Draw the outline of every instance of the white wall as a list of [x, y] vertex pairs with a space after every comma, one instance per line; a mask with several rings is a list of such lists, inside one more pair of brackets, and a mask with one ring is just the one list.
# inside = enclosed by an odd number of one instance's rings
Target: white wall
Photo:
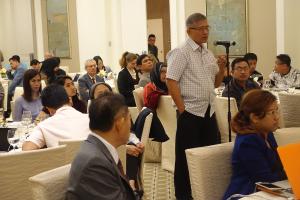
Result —
[[34, 52], [33, 45], [32, 19], [31, 8], [31, 0], [21, 0], [23, 1], [15, 0], [0, 0], [0, 28], [1, 26], [0, 33], [0, 47], [4, 55], [5, 59], [4, 63], [8, 63], [8, 58], [17, 53], [21, 58], [21, 62], [22, 61], [28, 64], [29, 60], [29, 54]]
[[84, 70], [84, 61], [96, 55], [100, 55], [104, 61], [104, 64], [112, 67], [115, 72], [119, 71], [120, 69], [118, 61], [124, 51], [128, 51], [141, 54], [143, 51], [147, 51], [146, 12], [146, 4], [145, 0], [77, 0], [77, 12], [78, 34], [79, 50], [81, 70]]
[[296, 23], [295, 22], [300, 19], [300, 14], [299, 10], [300, 6], [300, 1], [298, 0], [290, 0], [286, 1], [286, 0], [284, 2], [284, 27], [281, 28], [285, 31], [284, 38], [284, 52], [281, 53], [286, 53], [290, 55], [292, 61], [291, 65], [296, 68], [300, 69], [300, 26]]

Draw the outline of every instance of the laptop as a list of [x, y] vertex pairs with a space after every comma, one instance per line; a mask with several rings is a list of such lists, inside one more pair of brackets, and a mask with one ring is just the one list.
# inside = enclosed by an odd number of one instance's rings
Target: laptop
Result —
[[292, 188], [296, 200], [300, 199], [300, 155], [299, 157], [300, 151], [300, 143], [296, 143], [294, 144], [290, 144], [283, 146], [278, 147], [277, 151], [278, 151], [280, 158], [288, 178], [288, 180]]

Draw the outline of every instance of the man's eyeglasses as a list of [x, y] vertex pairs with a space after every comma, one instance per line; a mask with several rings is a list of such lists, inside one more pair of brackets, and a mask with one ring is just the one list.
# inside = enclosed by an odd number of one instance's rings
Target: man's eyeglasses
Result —
[[249, 67], [236, 67], [233, 69], [239, 72], [245, 71], [245, 72], [249, 71]]
[[210, 26], [205, 26], [201, 27], [190, 27], [190, 29], [197, 30], [201, 32], [208, 31], [210, 30]]

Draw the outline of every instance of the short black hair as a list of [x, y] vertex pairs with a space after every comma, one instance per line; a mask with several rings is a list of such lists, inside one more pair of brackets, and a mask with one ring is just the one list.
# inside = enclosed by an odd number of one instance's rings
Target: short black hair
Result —
[[95, 94], [95, 89], [98, 87], [96, 86], [103, 85], [108, 88], [109, 91], [112, 92], [113, 92], [113, 91], [110, 85], [104, 82], [98, 82], [93, 85], [92, 86], [89, 92], [89, 95], [91, 100], [94, 99], [95, 99], [94, 92]]
[[291, 60], [289, 56], [290, 55], [284, 54], [278, 54], [280, 55], [276, 56], [277, 59], [281, 61], [282, 64], [286, 64], [289, 68], [291, 65]]
[[151, 39], [149, 38], [154, 37], [155, 38], [156, 37], [155, 34], [149, 34], [148, 39]]
[[14, 55], [8, 60], [11, 60], [16, 61], [20, 63], [20, 57], [18, 55]]
[[244, 55], [244, 57], [247, 61], [252, 60], [256, 60], [257, 62], [257, 55], [254, 53], [248, 53]]
[[242, 62], [246, 62], [248, 65], [249, 66], [248, 60], [244, 59], [246, 58], [239, 57], [237, 58], [236, 58], [232, 61], [231, 66], [231, 70], [233, 71], [236, 64]]
[[90, 130], [94, 131], [96, 130], [104, 132], [111, 130], [113, 126], [115, 118], [118, 113], [123, 110], [127, 113], [128, 112], [128, 108], [122, 95], [110, 92], [106, 92], [102, 94], [97, 98], [92, 100], [89, 109], [89, 116], [90, 120], [89, 124]]
[[40, 62], [36, 59], [34, 59], [30, 61], [30, 66], [39, 64]]
[[42, 91], [41, 95], [42, 105], [45, 107], [54, 108], [52, 109], [57, 109], [68, 103], [69, 103], [69, 98], [66, 91], [63, 86], [56, 84], [50, 84], [49, 86], [45, 87]]
[[96, 65], [98, 65], [100, 59], [103, 63], [103, 61], [102, 58], [99, 56], [94, 56], [93, 59], [94, 60], [96, 61]]
[[137, 59], [136, 63], [137, 65], [141, 65], [142, 64], [142, 60], [146, 57], [149, 57], [149, 55], [145, 54], [140, 55]]

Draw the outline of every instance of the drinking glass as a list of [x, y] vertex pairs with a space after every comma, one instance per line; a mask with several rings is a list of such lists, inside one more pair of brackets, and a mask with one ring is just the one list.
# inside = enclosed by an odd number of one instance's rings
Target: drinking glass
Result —
[[13, 147], [13, 151], [15, 150], [20, 140], [20, 138], [18, 134], [15, 129], [10, 129], [9, 131], [8, 129], [7, 136], [7, 140], [9, 144], [8, 150], [9, 152], [10, 147]]
[[263, 86], [264, 89], [269, 89], [271, 86], [271, 81], [269, 80], [265, 80]]
[[21, 122], [22, 125], [26, 127], [26, 131], [28, 132], [28, 127], [32, 122], [32, 116], [30, 111], [23, 111]]
[[220, 96], [221, 96], [223, 91], [225, 88], [225, 83], [222, 82], [221, 84], [217, 89], [217, 95]]

